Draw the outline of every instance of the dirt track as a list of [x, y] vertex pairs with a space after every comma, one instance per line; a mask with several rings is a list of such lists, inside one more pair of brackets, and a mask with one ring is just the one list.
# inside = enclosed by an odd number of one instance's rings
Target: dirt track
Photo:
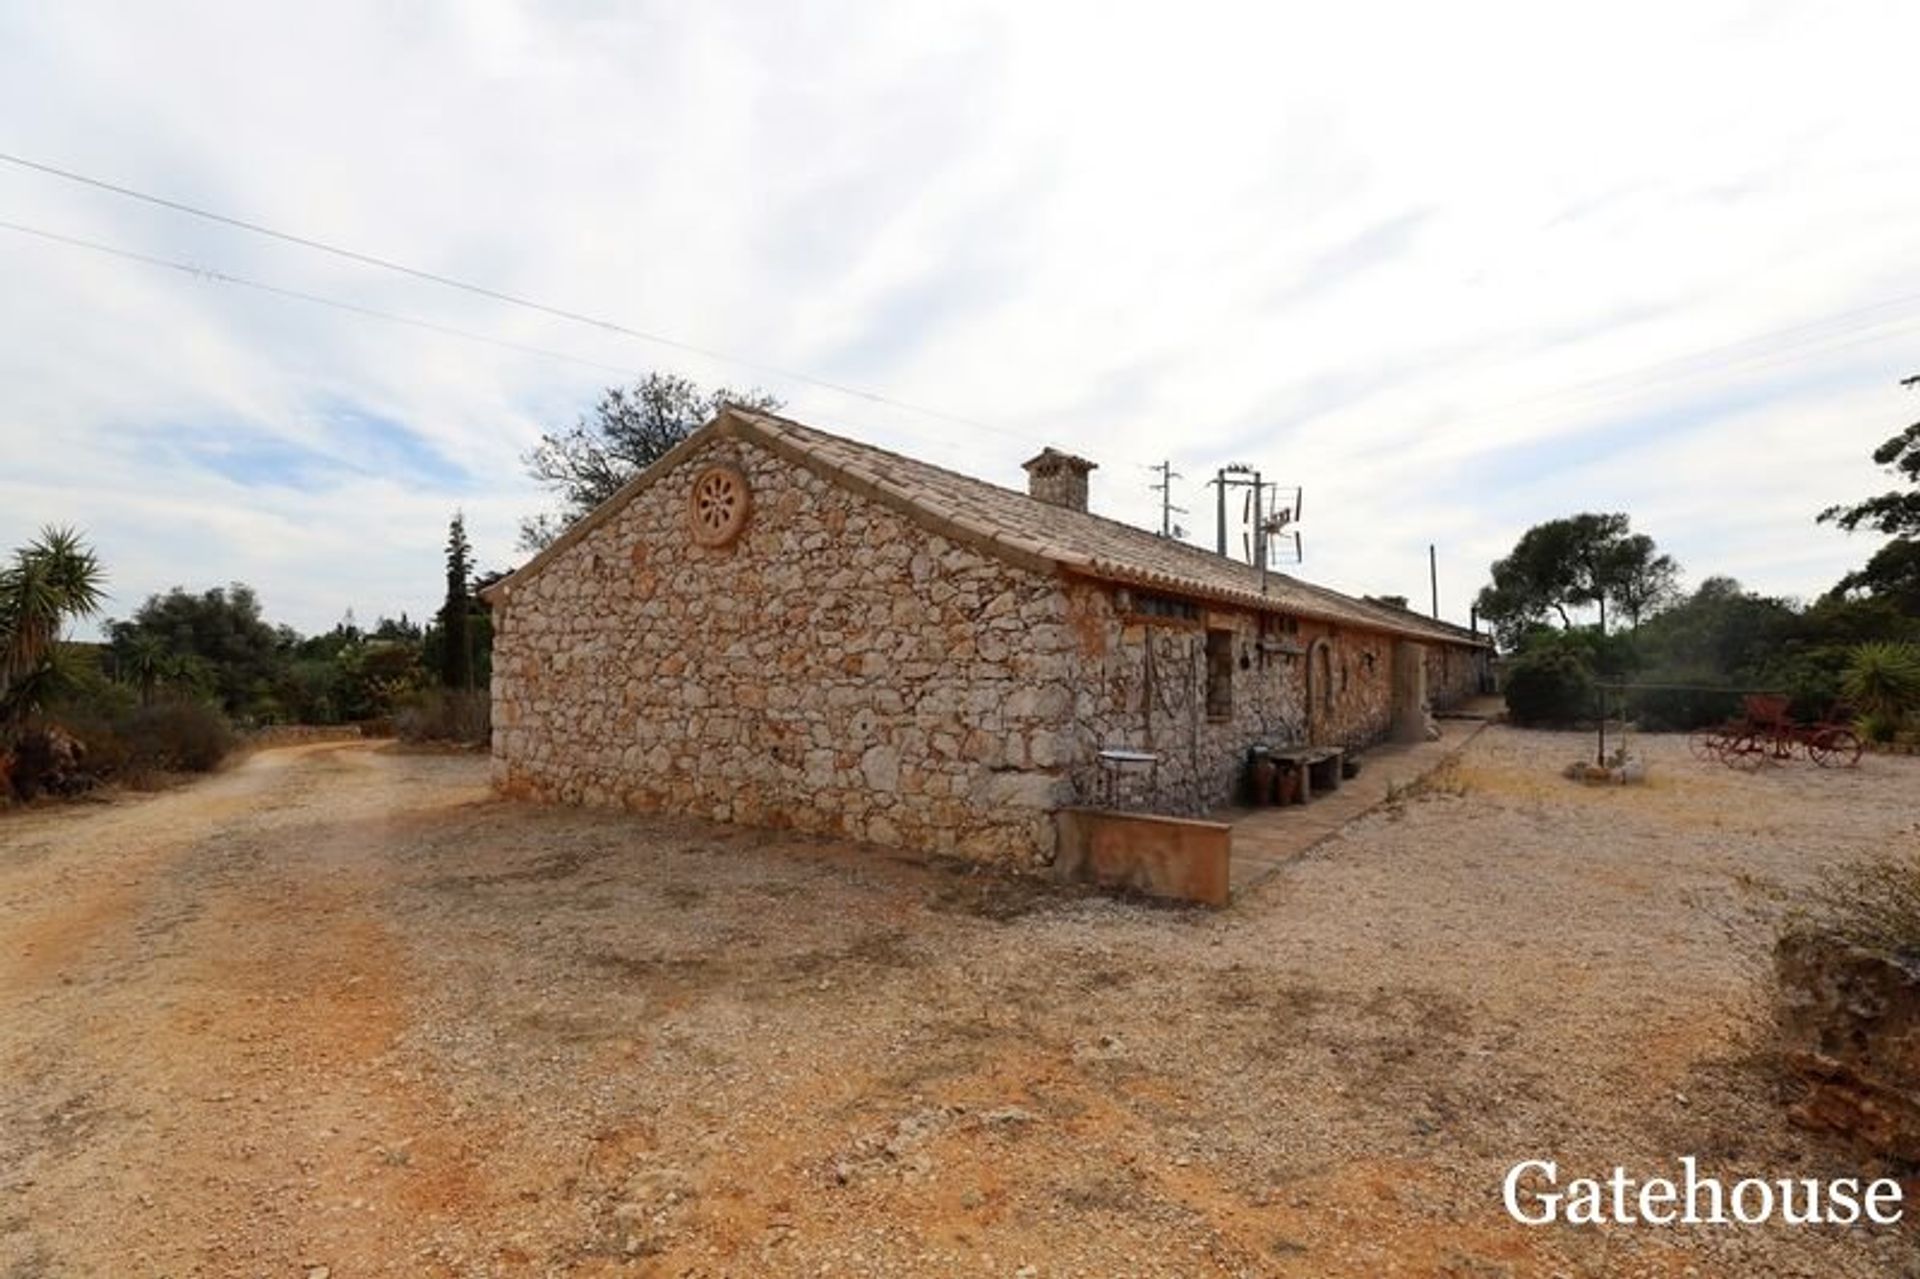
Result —
[[1724, 1175], [1813, 1176], [1861, 1169], [1783, 1125], [1745, 1033], [1772, 920], [1814, 866], [1893, 841], [1914, 841], [1920, 761], [1870, 759], [1858, 774], [1737, 775], [1686, 760], [1677, 743], [1652, 742], [1654, 785], [1587, 792], [1551, 774], [1583, 741], [1493, 730], [1426, 795], [1373, 814], [1222, 915], [1055, 895], [840, 847], [709, 826], [494, 803], [480, 761], [351, 743], [272, 751], [198, 787], [119, 803], [0, 817], [0, 1275], [606, 1274], [1913, 1274], [1914, 1233], [1522, 1228], [1500, 1214], [1498, 1179], [1513, 1160], [1539, 1155], [1594, 1175], [1619, 1162], [1656, 1176], [1688, 1152]]

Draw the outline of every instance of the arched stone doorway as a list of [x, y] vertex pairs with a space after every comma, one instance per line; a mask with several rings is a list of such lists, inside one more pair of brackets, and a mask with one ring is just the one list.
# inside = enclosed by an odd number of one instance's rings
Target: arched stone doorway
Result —
[[1323, 636], [1313, 641], [1306, 655], [1306, 718], [1308, 742], [1313, 745], [1328, 744], [1333, 731], [1335, 702], [1335, 689], [1331, 641]]

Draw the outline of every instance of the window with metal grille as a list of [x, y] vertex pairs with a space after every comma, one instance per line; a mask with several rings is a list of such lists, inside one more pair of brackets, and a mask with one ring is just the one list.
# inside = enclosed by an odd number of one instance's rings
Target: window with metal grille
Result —
[[1199, 606], [1191, 602], [1153, 594], [1135, 593], [1132, 597], [1132, 612], [1139, 615], [1174, 618], [1189, 621], [1197, 621], [1200, 616]]
[[1232, 630], [1210, 629], [1206, 633], [1205, 647], [1206, 663], [1206, 708], [1209, 718], [1226, 719], [1232, 716], [1232, 675], [1234, 662]]

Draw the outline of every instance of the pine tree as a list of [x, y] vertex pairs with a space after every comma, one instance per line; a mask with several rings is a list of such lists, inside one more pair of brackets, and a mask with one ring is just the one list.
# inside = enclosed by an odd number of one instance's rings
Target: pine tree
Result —
[[442, 611], [441, 681], [446, 688], [461, 690], [470, 689], [473, 681], [469, 631], [469, 617], [472, 605], [470, 585], [472, 576], [470, 544], [465, 531], [463, 514], [456, 512], [450, 524], [446, 555], [447, 577], [447, 595]]

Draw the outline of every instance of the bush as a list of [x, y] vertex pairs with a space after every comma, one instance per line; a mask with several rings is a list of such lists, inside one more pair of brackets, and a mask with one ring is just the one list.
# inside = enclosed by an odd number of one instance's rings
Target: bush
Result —
[[233, 749], [236, 739], [230, 724], [218, 710], [199, 702], [177, 701], [141, 707], [116, 726], [116, 732], [126, 743], [130, 767], [167, 771], [206, 772], [216, 768]]
[[[1733, 691], [1721, 691], [1697, 688], [1652, 688], [1631, 690], [1627, 710], [1640, 729], [1651, 732], [1684, 731], [1720, 724], [1736, 717], [1740, 709], [1740, 695]], [[1649, 682], [1688, 683], [1685, 677], [1656, 674], [1649, 677]], [[1709, 679], [1695, 677], [1698, 684], [1707, 684]]]
[[87, 767], [96, 777], [139, 782], [152, 773], [212, 771], [236, 746], [236, 737], [227, 719], [216, 709], [204, 703], [183, 700], [161, 702], [112, 714], [78, 714], [62, 717], [67, 727], [85, 745]]
[[476, 744], [490, 740], [490, 695], [486, 692], [430, 689], [408, 696], [392, 716], [395, 733], [405, 741], [447, 741]]
[[1900, 733], [1899, 722], [1877, 711], [1857, 717], [1852, 727], [1862, 741], [1872, 744], [1881, 745], [1894, 742]]
[[1826, 719], [1841, 695], [1841, 681], [1847, 658], [1847, 648], [1833, 645], [1801, 646], [1773, 657], [1740, 673], [1738, 677], [1750, 688], [1785, 693], [1790, 698], [1789, 713], [1797, 718], [1811, 720]]
[[1539, 645], [1519, 655], [1510, 666], [1505, 680], [1505, 696], [1510, 718], [1518, 724], [1566, 724], [1594, 716], [1596, 704], [1593, 677], [1583, 659], [1570, 648], [1558, 645]]
[[1825, 871], [1804, 905], [1789, 922], [1788, 932], [1819, 935], [1911, 962], [1920, 960], [1920, 854], [1886, 854], [1864, 862]]

